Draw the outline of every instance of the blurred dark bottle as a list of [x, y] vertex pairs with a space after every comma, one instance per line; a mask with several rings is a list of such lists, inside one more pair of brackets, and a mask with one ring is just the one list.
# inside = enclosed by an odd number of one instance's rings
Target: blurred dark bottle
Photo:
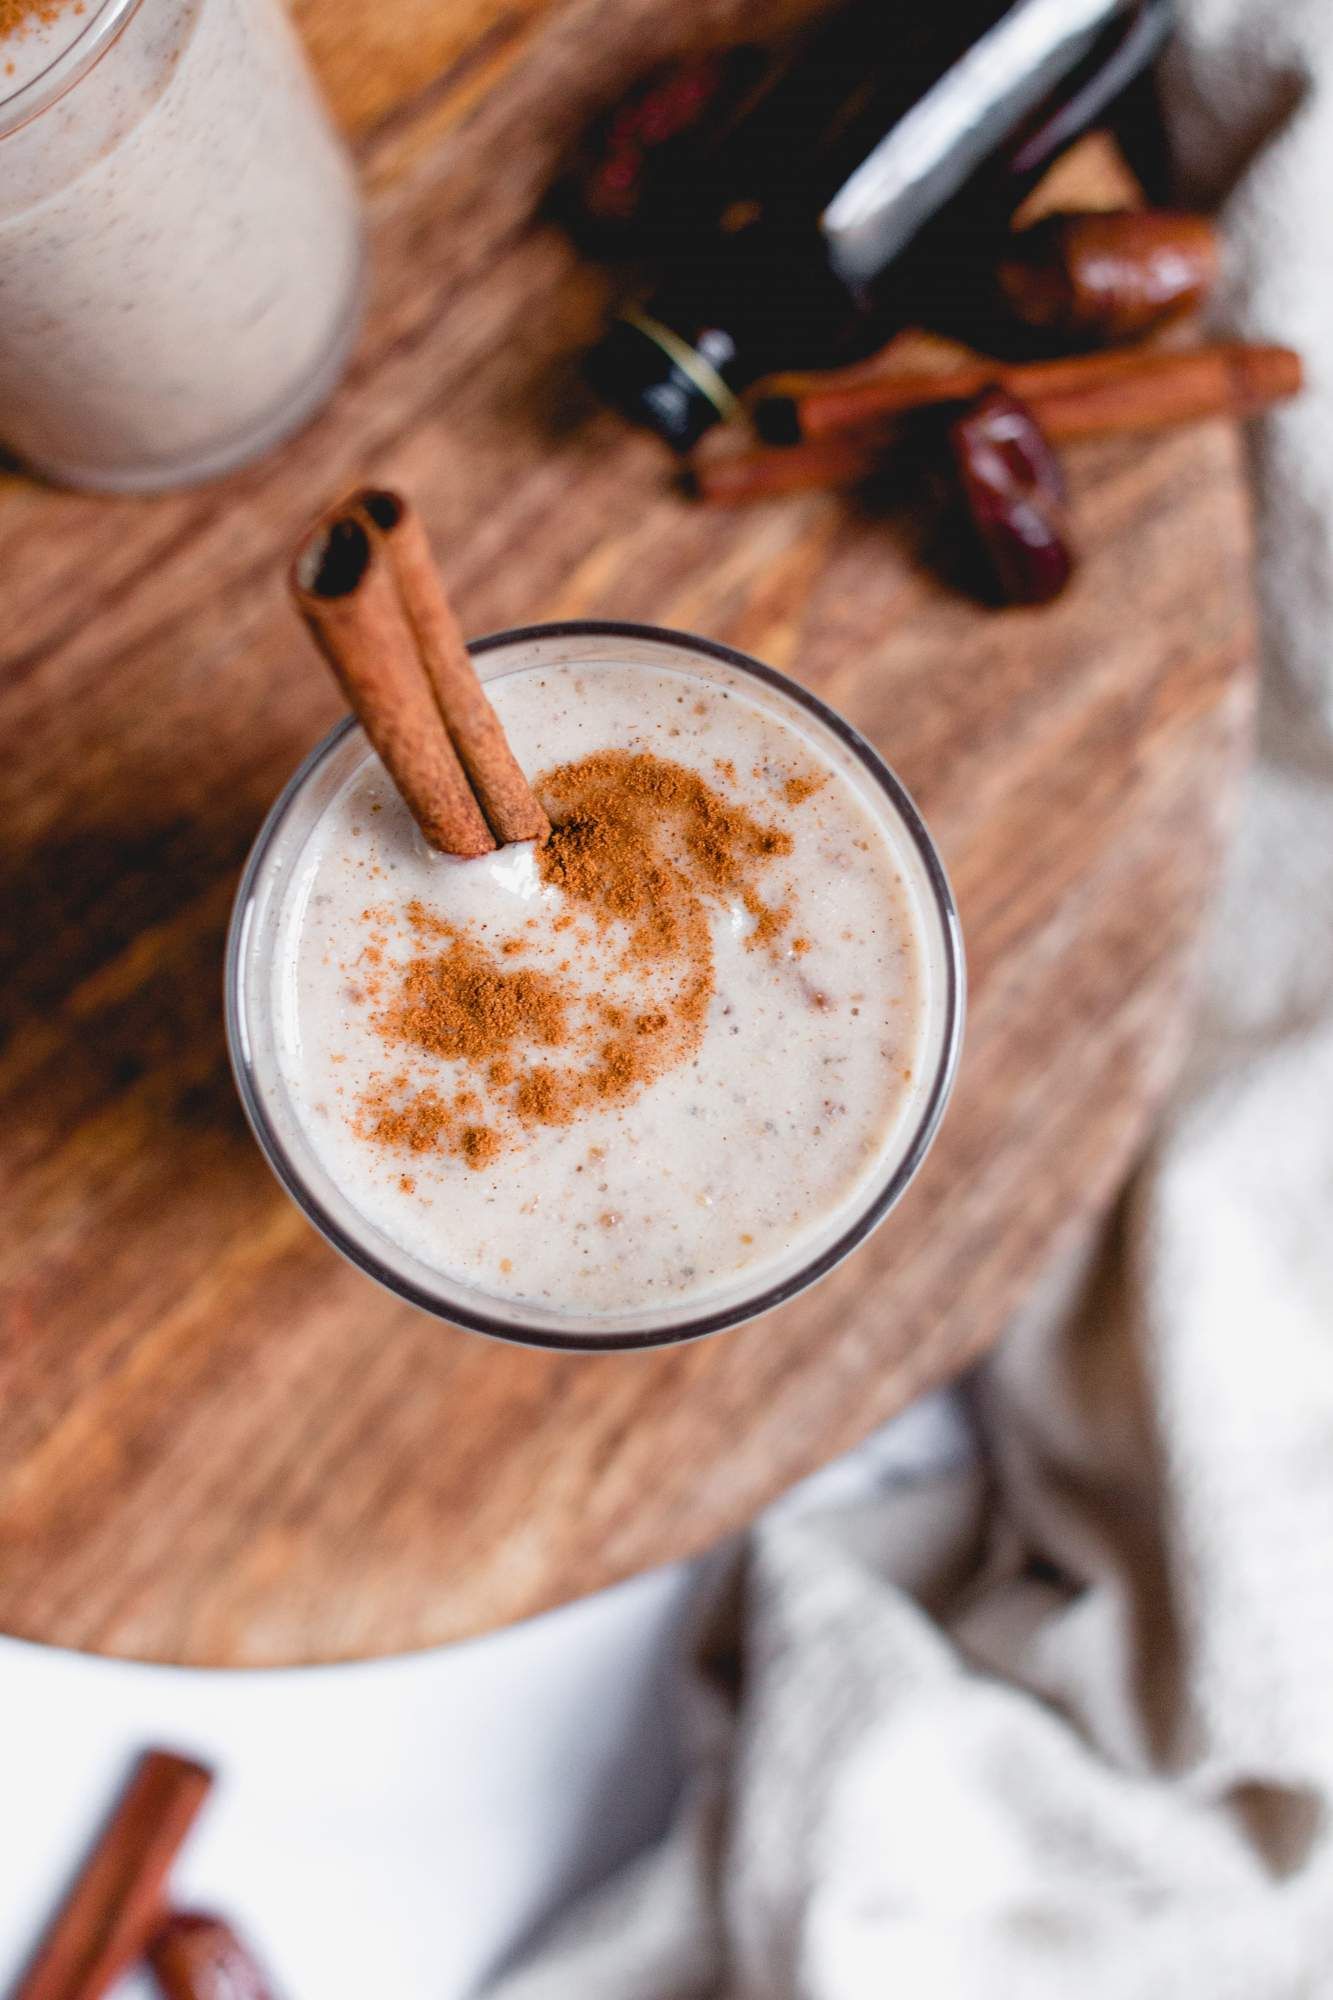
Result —
[[624, 307], [588, 360], [588, 374], [606, 399], [683, 450], [734, 409], [737, 392], [772, 369], [834, 366], [869, 352], [909, 317], [941, 326], [965, 322], [969, 296], [1003, 226], [1049, 164], [1140, 75], [1168, 32], [1172, 0], [945, 0], [909, 6], [861, 0], [776, 54], [746, 47], [685, 62], [651, 79], [602, 123], [575, 178], [578, 218], [592, 248], [625, 248], [666, 275], [645, 304]]

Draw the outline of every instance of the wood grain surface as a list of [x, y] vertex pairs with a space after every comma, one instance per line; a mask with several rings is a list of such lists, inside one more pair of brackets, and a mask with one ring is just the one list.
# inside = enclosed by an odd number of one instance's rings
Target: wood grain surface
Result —
[[[348, 383], [312, 429], [259, 468], [202, 491], [148, 501], [61, 496], [12, 477], [0, 488], [5, 619], [0, 633], [3, 1229], [0, 1263], [0, 1629], [142, 1659], [254, 1664], [373, 1655], [472, 1634], [705, 1545], [992, 1342], [1039, 1269], [1109, 1201], [1178, 1062], [1199, 909], [1214, 871], [1249, 711], [1247, 553], [1237, 437], [1225, 426], [1070, 452], [1084, 569], [1063, 602], [1045, 611], [983, 614], [922, 566], [917, 527], [817, 495], [720, 517], [673, 493], [662, 451], [583, 398], [570, 359], [599, 324], [604, 284], [536, 214], [558, 150], [591, 106], [682, 36], [664, 0], [303, 0], [299, 18], [364, 167], [372, 205], [376, 283]], [[497, 1346], [414, 1314], [338, 1261], [280, 1194], [244, 1128], [226, 1065], [219, 999], [222, 935], [239, 865], [277, 786], [338, 713], [334, 691], [283, 601], [282, 560], [314, 504], [365, 475], [408, 487], [421, 503], [469, 630], [578, 614], [647, 619], [709, 633], [790, 670], [851, 716], [902, 772], [940, 839], [960, 900], [973, 981], [967, 1053], [953, 1106], [921, 1181], [876, 1238], [820, 1287], [773, 1317], [693, 1347], [641, 1356], [572, 1358]], [[779, 8], [716, 4], [690, 11], [697, 34], [772, 23]]]

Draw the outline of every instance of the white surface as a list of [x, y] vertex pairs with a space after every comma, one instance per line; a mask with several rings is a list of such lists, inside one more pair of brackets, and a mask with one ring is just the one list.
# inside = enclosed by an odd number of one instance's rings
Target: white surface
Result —
[[[106, 1662], [0, 1639], [0, 1991], [7, 1991], [136, 1750], [155, 1742], [198, 1755], [218, 1769], [220, 1782], [181, 1860], [176, 1897], [235, 1917], [290, 2000], [461, 2000], [482, 1973], [568, 1892], [595, 1879], [662, 1829], [675, 1783], [674, 1735], [666, 1679], [690, 1573], [664, 1570], [535, 1622], [453, 1649], [380, 1664], [274, 1673], [201, 1673]], [[128, 2000], [151, 1989], [133, 1979], [120, 1989]]]

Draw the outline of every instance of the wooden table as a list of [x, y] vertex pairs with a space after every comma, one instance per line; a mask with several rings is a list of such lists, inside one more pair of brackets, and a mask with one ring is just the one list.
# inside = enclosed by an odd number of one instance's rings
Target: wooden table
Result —
[[[473, 1634], [704, 1545], [992, 1342], [1035, 1274], [1111, 1197], [1178, 1062], [1199, 907], [1213, 873], [1248, 715], [1251, 642], [1237, 440], [1225, 425], [1071, 454], [1085, 568], [1054, 609], [989, 616], [941, 586], [919, 561], [912, 528], [819, 496], [722, 517], [673, 494], [660, 449], [585, 401], [568, 364], [599, 323], [603, 281], [532, 215], [558, 149], [588, 107], [673, 41], [673, 11], [656, 0], [304, 0], [299, 14], [371, 188], [377, 275], [368, 325], [346, 387], [311, 431], [258, 469], [204, 491], [146, 502], [56, 496], [13, 478], [4, 485], [3, 767], [3, 1337], [0, 1343], [0, 1628], [131, 1657], [251, 1664], [364, 1656]], [[973, 983], [968, 1047], [955, 1102], [925, 1174], [890, 1224], [833, 1278], [776, 1316], [711, 1342], [648, 1356], [571, 1358], [499, 1347], [413, 1314], [337, 1261], [279, 1193], [243, 1127], [226, 1064], [218, 1002], [221, 938], [240, 862], [276, 787], [338, 711], [333, 692], [283, 601], [282, 559], [314, 503], [368, 473], [412, 489], [437, 537], [466, 626], [474, 631], [574, 613], [649, 619], [713, 634], [797, 674], [851, 716], [901, 770], [940, 838], [961, 902]], [[695, 23], [772, 22], [778, 10], [718, 1]]]

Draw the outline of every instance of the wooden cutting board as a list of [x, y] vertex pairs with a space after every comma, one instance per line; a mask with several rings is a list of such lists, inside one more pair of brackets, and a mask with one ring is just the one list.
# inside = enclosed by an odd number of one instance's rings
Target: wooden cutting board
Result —
[[[587, 110], [680, 36], [666, 0], [304, 0], [299, 15], [372, 190], [376, 274], [369, 320], [348, 383], [314, 429], [258, 469], [201, 492], [147, 501], [62, 497], [12, 477], [3, 486], [3, 889], [3, 1239], [0, 1248], [0, 1629], [142, 1659], [248, 1664], [355, 1658], [467, 1636], [704, 1546], [992, 1342], [1037, 1272], [1113, 1195], [1181, 1054], [1191, 957], [1247, 727], [1251, 641], [1238, 441], [1227, 425], [1070, 453], [1085, 566], [1065, 600], [1045, 612], [982, 613], [921, 566], [913, 528], [818, 495], [728, 516], [696, 510], [672, 491], [661, 449], [585, 401], [569, 362], [599, 324], [603, 284], [534, 213], [557, 151]], [[282, 596], [283, 556], [315, 503], [365, 475], [407, 485], [421, 502], [470, 630], [579, 614], [650, 619], [711, 634], [790, 670], [854, 718], [911, 785], [942, 844], [961, 903], [973, 984], [967, 1052], [953, 1107], [924, 1175], [890, 1223], [832, 1278], [777, 1315], [713, 1341], [656, 1355], [573, 1358], [497, 1346], [414, 1314], [338, 1261], [280, 1194], [245, 1131], [226, 1067], [219, 1000], [223, 926], [243, 854], [275, 791], [339, 706]], [[720, 3], [696, 12], [710, 32], [772, 24], [777, 8]]]

